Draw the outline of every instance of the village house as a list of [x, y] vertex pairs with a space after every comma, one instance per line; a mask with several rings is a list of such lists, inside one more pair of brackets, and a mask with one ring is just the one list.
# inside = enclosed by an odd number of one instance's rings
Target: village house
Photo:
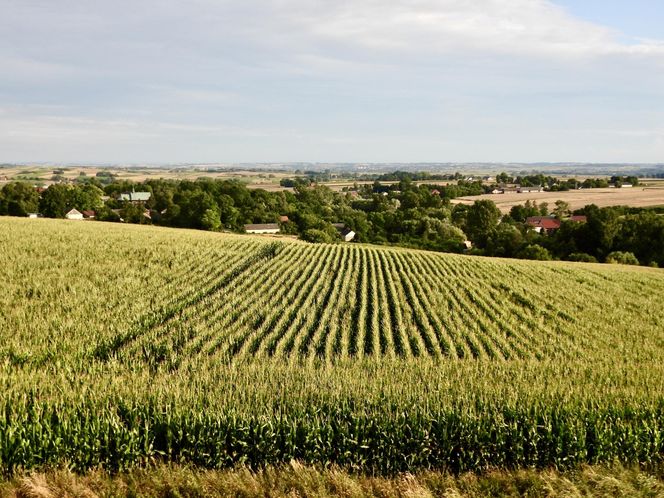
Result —
[[83, 210], [82, 213], [84, 218], [87, 219], [94, 219], [96, 215], [95, 211], [93, 210]]
[[252, 234], [274, 234], [279, 233], [280, 229], [279, 225], [276, 223], [268, 223], [264, 224], [248, 224], [244, 225], [245, 232]]
[[84, 218], [83, 214], [79, 211], [77, 209], [73, 208], [65, 214], [65, 218], [71, 220], [83, 220]]
[[536, 232], [541, 233], [543, 232], [549, 234], [559, 229], [561, 225], [561, 221], [555, 218], [548, 216], [535, 216], [526, 218], [526, 225], [532, 227]]

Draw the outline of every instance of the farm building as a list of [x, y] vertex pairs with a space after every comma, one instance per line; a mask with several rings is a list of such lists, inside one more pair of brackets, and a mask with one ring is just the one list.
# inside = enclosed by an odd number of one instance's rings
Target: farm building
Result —
[[82, 213], [84, 218], [87, 219], [94, 219], [96, 215], [95, 211], [93, 210], [83, 210]]
[[536, 216], [532, 217], [528, 217], [526, 220], [526, 224], [533, 228], [536, 232], [540, 233], [543, 231], [546, 233], [550, 233], [560, 228], [561, 224], [561, 220], [547, 216]]
[[84, 218], [83, 214], [81, 212], [74, 208], [65, 214], [65, 218], [71, 220], [83, 220]]
[[125, 201], [129, 202], [136, 203], [146, 202], [150, 200], [151, 196], [151, 192], [128, 192], [126, 193], [121, 193], [119, 197], [119, 201]]
[[539, 186], [535, 186], [533, 187], [518, 187], [518, 192], [521, 193], [543, 192], [543, 187]]
[[502, 187], [494, 189], [491, 193], [495, 194], [516, 193], [526, 193], [543, 192], [544, 188], [541, 186], [528, 187], [516, 185], [515, 187]]
[[29, 213], [28, 212], [27, 217], [31, 219], [41, 218], [44, 216], [40, 213]]
[[269, 223], [265, 224], [250, 224], [244, 225], [245, 232], [253, 234], [274, 234], [279, 233], [280, 229], [279, 225], [275, 223]]
[[349, 242], [353, 240], [355, 236], [355, 232], [348, 228], [342, 223], [333, 223], [333, 225], [337, 230], [342, 238], [345, 242]]

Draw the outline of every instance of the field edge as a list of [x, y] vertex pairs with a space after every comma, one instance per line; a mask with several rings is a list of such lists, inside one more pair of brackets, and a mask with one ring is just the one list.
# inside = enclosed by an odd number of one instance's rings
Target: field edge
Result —
[[305, 465], [295, 461], [254, 471], [244, 466], [226, 470], [206, 470], [188, 466], [160, 464], [111, 475], [102, 469], [76, 474], [64, 468], [22, 474], [0, 482], [0, 498], [93, 497], [192, 497], [209, 496], [276, 497], [329, 497], [333, 496], [374, 497], [423, 497], [436, 496], [459, 497], [502, 496], [607, 496], [657, 497], [664, 496], [664, 464], [646, 467], [626, 466], [616, 463], [608, 465], [581, 466], [572, 470], [560, 471], [553, 469], [536, 470], [532, 469], [502, 470], [454, 475], [440, 471], [431, 471], [399, 474], [389, 477], [380, 477], [348, 472], [335, 467], [323, 468]]

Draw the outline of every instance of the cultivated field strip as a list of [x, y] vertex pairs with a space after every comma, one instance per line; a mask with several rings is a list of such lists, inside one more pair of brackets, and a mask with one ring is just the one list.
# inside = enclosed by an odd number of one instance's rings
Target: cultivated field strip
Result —
[[[102, 361], [118, 359], [127, 364], [144, 363], [152, 368], [172, 370], [206, 361], [214, 363], [274, 358], [290, 361], [336, 361], [346, 358], [394, 358], [427, 357], [439, 360], [501, 361], [580, 357], [620, 348], [641, 356], [661, 343], [662, 314], [642, 312], [659, 308], [664, 286], [660, 271], [578, 264], [548, 263], [482, 258], [350, 244], [316, 245], [271, 238], [183, 234], [189, 244], [172, 245], [173, 231], [152, 231], [136, 245], [130, 231], [114, 233], [89, 246], [101, 251], [118, 252], [128, 263], [117, 267], [121, 275], [113, 276], [113, 263], [103, 267], [120, 290], [112, 293], [96, 318], [92, 309], [101, 310], [91, 299], [76, 307], [50, 299], [43, 315], [56, 325], [51, 330], [70, 341], [56, 343], [35, 325], [18, 330], [0, 349], [15, 362], [45, 362], [74, 350], [75, 333], [87, 337], [87, 348], [75, 351], [80, 363], [91, 356]], [[31, 298], [23, 308], [11, 304], [24, 295], [50, 296], [49, 290], [39, 288], [39, 279], [46, 276], [71, 293], [89, 293], [98, 278], [91, 272], [91, 283], [78, 282], [76, 287], [64, 279], [74, 280], [70, 263], [57, 269], [51, 259], [37, 264], [38, 272], [27, 267], [10, 269], [13, 283], [6, 291], [0, 323], [15, 324], [37, 314], [40, 301]], [[122, 299], [123, 284], [138, 293], [140, 273], [145, 271], [143, 295], [149, 298]], [[54, 240], [67, 244], [77, 235], [69, 224]], [[72, 258], [90, 260], [83, 247], [74, 248]], [[79, 314], [89, 316], [90, 332], [84, 330]], [[102, 266], [108, 258], [104, 256], [94, 261]], [[41, 355], [24, 353], [29, 347]]]
[[[272, 357], [290, 361], [334, 361], [345, 358], [424, 357], [439, 359], [499, 361], [575, 357], [613, 347], [618, 337], [625, 338], [629, 332], [605, 312], [606, 302], [595, 289], [608, 286], [614, 294], [623, 281], [634, 293], [624, 303], [628, 306], [654, 298], [647, 291], [648, 275], [626, 279], [561, 265], [454, 256], [418, 251], [394, 250], [352, 245], [312, 245], [246, 237], [232, 239], [216, 248], [207, 247], [199, 252], [198, 267], [193, 260], [179, 270], [180, 279], [186, 273], [185, 284], [166, 286], [172, 295], [156, 310], [138, 318], [128, 332], [119, 335], [111, 342], [101, 342], [95, 351], [97, 358], [119, 358], [128, 363], [143, 362], [154, 368], [176, 369], [205, 361], [222, 363]], [[660, 317], [649, 321], [653, 328], [661, 324]], [[617, 332], [607, 334], [617, 324]], [[651, 337], [645, 343], [657, 342]]]
[[309, 244], [284, 238], [245, 236], [116, 224], [36, 220], [0, 219], [0, 252], [4, 257], [0, 272], [0, 472], [64, 466], [76, 471], [102, 468], [112, 472], [155, 461], [174, 462], [205, 468], [286, 463], [296, 461], [384, 473], [444, 468], [453, 472], [522, 467], [557, 468], [617, 461], [635, 465], [661, 462], [664, 454], [664, 308], [664, 272], [658, 269], [579, 263], [519, 261], [350, 244]]

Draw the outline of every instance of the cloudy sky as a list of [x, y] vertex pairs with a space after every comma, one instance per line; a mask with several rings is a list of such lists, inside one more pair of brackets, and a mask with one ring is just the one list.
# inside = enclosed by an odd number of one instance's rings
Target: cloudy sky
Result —
[[664, 162], [664, 2], [657, 0], [0, 0], [0, 163], [37, 161], [128, 163], [315, 161], [319, 162], [520, 161]]

